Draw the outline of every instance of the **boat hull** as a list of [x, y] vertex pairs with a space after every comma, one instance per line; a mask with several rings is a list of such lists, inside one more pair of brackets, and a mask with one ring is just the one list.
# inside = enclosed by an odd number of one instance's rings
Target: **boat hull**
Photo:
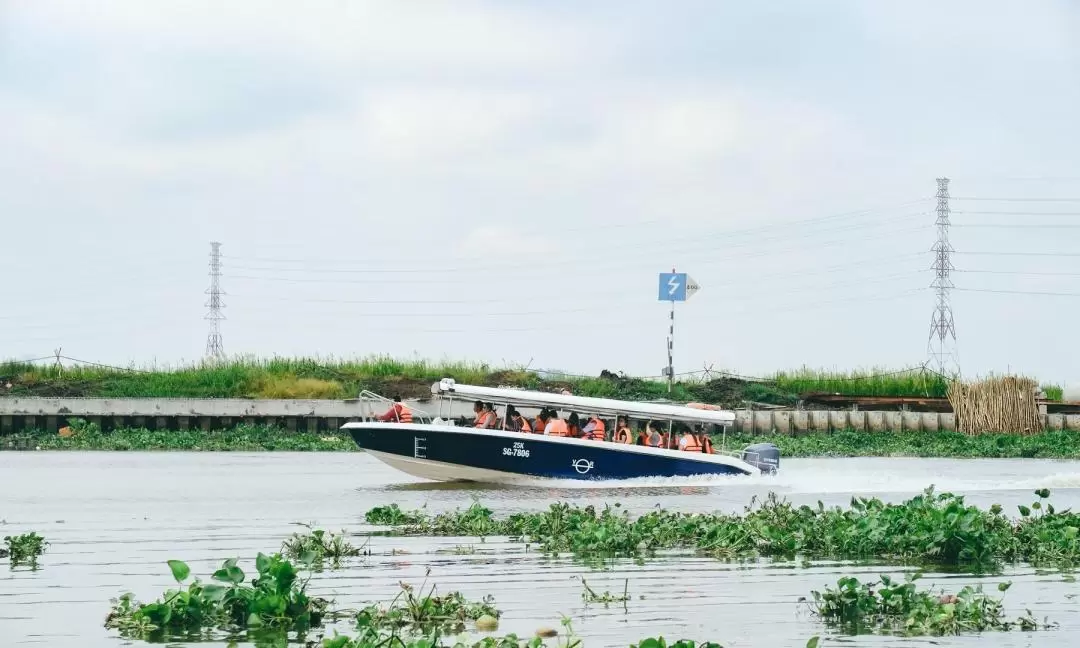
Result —
[[385, 463], [414, 476], [441, 481], [509, 481], [523, 476], [562, 479], [619, 480], [647, 477], [674, 477], [704, 475], [735, 475], [758, 474], [758, 469], [734, 457], [548, 436], [437, 425], [418, 425], [375, 423], [350, 423], [345, 426], [357, 444]]

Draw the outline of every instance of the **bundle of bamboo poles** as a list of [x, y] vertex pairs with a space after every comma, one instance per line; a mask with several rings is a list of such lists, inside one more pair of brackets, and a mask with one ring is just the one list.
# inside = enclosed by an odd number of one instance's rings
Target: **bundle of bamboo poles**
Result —
[[993, 433], [1011, 433], [1025, 435], [1036, 433], [1043, 427], [1036, 397], [1038, 390], [1037, 382], [1027, 378], [1012, 376], [992, 377], [971, 383], [953, 381], [948, 388], [948, 398], [955, 414], [957, 430], [969, 435]]

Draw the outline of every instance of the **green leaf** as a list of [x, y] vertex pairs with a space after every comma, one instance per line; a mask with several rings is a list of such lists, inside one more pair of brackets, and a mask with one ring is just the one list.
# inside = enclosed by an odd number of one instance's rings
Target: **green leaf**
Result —
[[252, 613], [248, 615], [247, 623], [248, 627], [255, 628], [263, 626], [263, 622], [261, 617], [256, 613]]
[[299, 557], [299, 561], [304, 565], [310, 567], [315, 561], [317, 557], [316, 552], [310, 550], [305, 552]]
[[817, 648], [820, 642], [820, 636], [813, 636], [808, 640], [806, 644], [806, 648]]
[[179, 583], [181, 583], [189, 577], [190, 573], [190, 567], [185, 563], [178, 560], [168, 560], [167, 562], [172, 572], [174, 579]]
[[998, 584], [998, 589], [1000, 592], [1004, 592], [1008, 590], [1011, 586], [1011, 582], [1004, 582]]
[[216, 571], [211, 577], [215, 580], [235, 585], [242, 583], [245, 577], [243, 571], [234, 564], [230, 565], [226, 562], [226, 566]]
[[256, 567], [257, 571], [261, 574], [265, 572], [269, 567], [271, 563], [271, 559], [267, 556], [260, 552], [256, 559]]
[[1022, 517], [1027, 517], [1031, 515], [1031, 511], [1027, 506], [1019, 505], [1018, 509]]
[[224, 598], [228, 590], [228, 589], [220, 585], [208, 584], [202, 587], [202, 592], [203, 596], [207, 601], [216, 602], [221, 602]]

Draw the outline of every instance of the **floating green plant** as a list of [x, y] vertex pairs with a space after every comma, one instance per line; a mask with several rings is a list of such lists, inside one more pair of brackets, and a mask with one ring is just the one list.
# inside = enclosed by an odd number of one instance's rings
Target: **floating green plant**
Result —
[[286, 557], [300, 561], [305, 564], [310, 564], [321, 567], [324, 561], [329, 560], [333, 566], [340, 566], [341, 559], [362, 555], [364, 548], [358, 548], [349, 543], [343, 530], [339, 533], [328, 532], [322, 529], [313, 529], [311, 525], [301, 524], [310, 531], [305, 534], [295, 533], [283, 542], [281, 551]]
[[357, 627], [362, 636], [380, 636], [387, 632], [412, 636], [423, 636], [435, 634], [456, 634], [465, 630], [468, 623], [487, 617], [497, 620], [502, 614], [494, 605], [494, 598], [489, 595], [478, 601], [470, 601], [459, 592], [451, 592], [442, 596], [436, 594], [436, 587], [432, 586], [425, 594], [423, 584], [419, 592], [410, 585], [402, 583], [401, 590], [389, 604], [383, 605], [376, 604], [367, 606], [357, 614]]
[[[1037, 565], [1069, 567], [1080, 561], [1080, 515], [1037, 502], [1030, 507], [1021, 507], [1021, 518], [1014, 521], [1003, 514], [1000, 505], [986, 510], [965, 503], [964, 497], [931, 489], [898, 505], [875, 498], [853, 498], [848, 507], [796, 506], [772, 494], [750, 503], [741, 515], [691, 514], [654, 510], [633, 519], [617, 505], [576, 507], [565, 503], [552, 504], [547, 511], [514, 514], [500, 519], [478, 501], [466, 509], [435, 514], [384, 507], [368, 511], [367, 520], [396, 527], [395, 532], [408, 535], [505, 536], [535, 543], [546, 553], [571, 553], [592, 563], [611, 557], [641, 558], [661, 549], [691, 549], [720, 558], [764, 556], [852, 559], [871, 558], [911, 563], [995, 569], [1005, 562], [1025, 561]], [[1043, 501], [1050, 493], [1041, 489], [1037, 494]]]
[[[881, 632], [908, 635], [954, 635], [992, 630], [1007, 631], [1015, 628], [1028, 631], [1053, 627], [1047, 622], [1039, 623], [1030, 612], [1013, 620], [1006, 617], [1002, 600], [985, 594], [980, 587], [966, 586], [955, 594], [918, 589], [915, 582], [920, 576], [914, 573], [901, 584], [884, 575], [877, 582], [863, 583], [853, 576], [839, 579], [836, 588], [826, 587], [824, 592], [813, 591], [812, 611], [827, 623], [851, 634]], [[1010, 587], [1007, 582], [997, 586], [1002, 593]]]
[[7, 536], [3, 539], [7, 548], [0, 548], [0, 557], [8, 556], [9, 560], [9, 565], [12, 569], [17, 566], [28, 566], [36, 570], [38, 566], [38, 559], [44, 552], [48, 544], [43, 537], [34, 532], [14, 536]]
[[166, 591], [161, 599], [152, 603], [139, 603], [128, 593], [116, 600], [105, 622], [107, 628], [117, 629], [123, 637], [152, 640], [197, 634], [213, 629], [229, 632], [260, 631], [286, 632], [293, 631], [302, 632], [321, 624], [329, 604], [325, 599], [308, 596], [306, 592], [307, 581], [301, 581], [296, 567], [278, 553], [270, 556], [259, 553], [256, 561], [257, 577], [245, 584], [245, 575], [234, 559], [227, 560], [212, 576], [213, 583], [204, 583], [197, 578], [189, 583], [190, 569], [183, 561], [169, 560], [168, 564], [177, 583], [185, 588]]

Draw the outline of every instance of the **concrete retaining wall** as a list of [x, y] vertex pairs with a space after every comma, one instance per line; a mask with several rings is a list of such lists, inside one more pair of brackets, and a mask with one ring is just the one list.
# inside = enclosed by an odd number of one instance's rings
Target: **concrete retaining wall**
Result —
[[[302, 400], [190, 399], [133, 398], [129, 399], [0, 397], [0, 434], [26, 429], [56, 430], [73, 418], [89, 419], [106, 429], [129, 426], [157, 429], [222, 428], [242, 423], [265, 423], [281, 425], [290, 430], [322, 431], [335, 430], [346, 421], [363, 419], [366, 413], [361, 401]], [[735, 412], [734, 432], [796, 434], [845, 430], [864, 430], [880, 432], [955, 430], [955, 415], [950, 413], [844, 410], [740, 410]], [[1080, 415], [1046, 414], [1043, 422], [1047, 429], [1080, 431]], [[455, 400], [450, 416], [471, 415], [471, 402]], [[437, 413], [438, 407], [429, 402], [406, 402], [415, 409]]]

